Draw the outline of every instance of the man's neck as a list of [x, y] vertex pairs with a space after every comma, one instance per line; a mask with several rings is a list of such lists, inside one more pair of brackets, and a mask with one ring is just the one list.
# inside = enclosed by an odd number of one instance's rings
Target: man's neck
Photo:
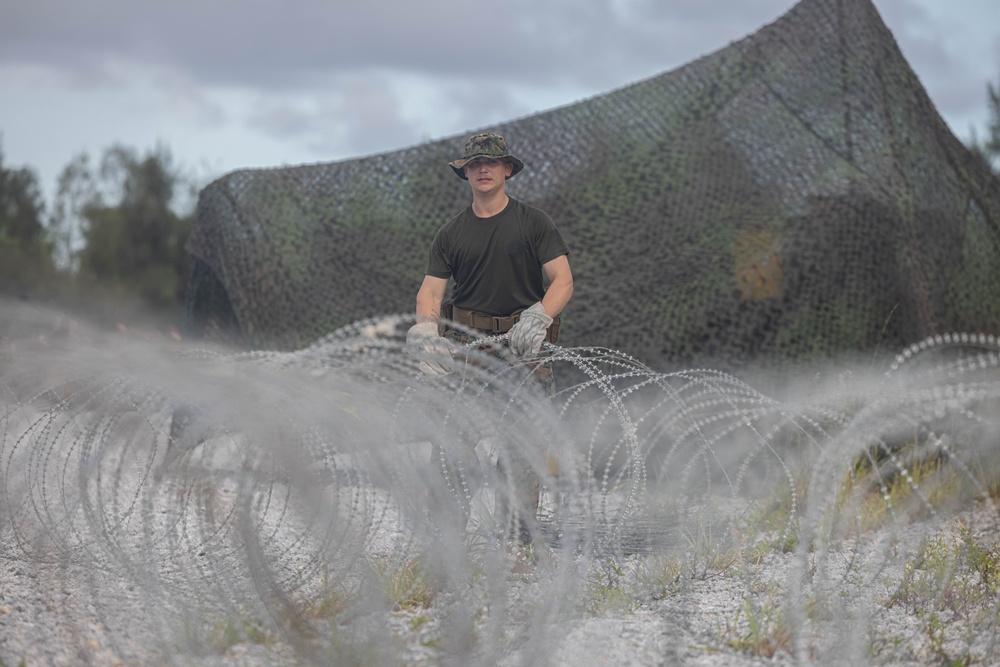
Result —
[[472, 210], [477, 217], [484, 218], [492, 217], [502, 212], [506, 207], [510, 199], [503, 190], [490, 195], [473, 196]]

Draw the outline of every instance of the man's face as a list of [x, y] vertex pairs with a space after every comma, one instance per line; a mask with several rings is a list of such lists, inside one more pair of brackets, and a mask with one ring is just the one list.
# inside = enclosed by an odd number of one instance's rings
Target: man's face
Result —
[[512, 173], [513, 165], [505, 160], [494, 158], [480, 157], [472, 160], [463, 167], [472, 189], [484, 194], [491, 193], [503, 187], [506, 178]]

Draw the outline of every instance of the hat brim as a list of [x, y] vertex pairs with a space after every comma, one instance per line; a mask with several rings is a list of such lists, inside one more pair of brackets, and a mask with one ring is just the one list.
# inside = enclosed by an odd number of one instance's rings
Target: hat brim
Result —
[[522, 161], [513, 155], [508, 155], [501, 157], [482, 155], [475, 155], [469, 157], [456, 160], [448, 163], [455, 173], [464, 180], [468, 180], [463, 167], [469, 162], [478, 158], [483, 157], [494, 159], [498, 159], [506, 161], [514, 166], [510, 175], [505, 178], [509, 179], [518, 173], [523, 169], [524, 165]]

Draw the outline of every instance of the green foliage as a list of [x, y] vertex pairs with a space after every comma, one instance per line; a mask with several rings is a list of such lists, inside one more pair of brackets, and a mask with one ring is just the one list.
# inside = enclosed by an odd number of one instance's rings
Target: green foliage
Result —
[[113, 146], [106, 150], [96, 169], [85, 154], [77, 155], [61, 172], [53, 213], [46, 221], [37, 176], [29, 169], [5, 169], [0, 151], [0, 296], [49, 300], [71, 306], [87, 303], [88, 311], [110, 320], [111, 324], [127, 319], [124, 304], [166, 312], [174, 323], [179, 321], [189, 273], [189, 258], [183, 246], [193, 225], [193, 214], [179, 215], [171, 208], [175, 193], [185, 181], [174, 167], [169, 152], [161, 147], [142, 156], [127, 147]]
[[179, 217], [170, 208], [179, 176], [173, 171], [169, 154], [162, 149], [140, 158], [134, 151], [116, 145], [106, 152], [101, 165], [101, 174], [115, 186], [117, 202], [108, 205], [98, 195], [81, 210], [87, 225], [84, 235], [87, 244], [80, 254], [80, 272], [112, 287], [124, 286], [153, 306], [162, 307], [182, 303], [188, 270], [188, 259], [183, 245], [193, 223], [192, 217]]
[[989, 83], [987, 87], [990, 118], [988, 130], [989, 132], [986, 142], [985, 147], [991, 157], [995, 159], [1000, 158], [1000, 85], [996, 89]]
[[44, 229], [41, 220], [44, 205], [42, 201], [36, 175], [29, 169], [8, 170], [3, 167], [3, 155], [0, 151], [0, 237], [10, 238], [29, 243], [41, 241], [44, 236]]
[[44, 291], [54, 279], [55, 271], [52, 259], [52, 245], [47, 238], [42, 221], [44, 206], [35, 173], [28, 168], [6, 169], [3, 164], [3, 154], [0, 150], [0, 294], [25, 298]]
[[89, 156], [85, 153], [80, 153], [71, 159], [59, 174], [53, 209], [48, 223], [50, 232], [56, 244], [56, 261], [59, 266], [74, 273], [78, 266], [79, 246], [82, 240], [83, 210], [98, 197], [96, 175], [92, 173]]
[[25, 298], [48, 293], [56, 276], [51, 260], [50, 246], [44, 242], [24, 242], [18, 239], [0, 235], [0, 295]]

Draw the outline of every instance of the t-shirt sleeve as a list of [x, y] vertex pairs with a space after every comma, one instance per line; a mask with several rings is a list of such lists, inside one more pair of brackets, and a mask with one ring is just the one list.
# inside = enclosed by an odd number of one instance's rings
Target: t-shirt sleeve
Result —
[[442, 229], [439, 229], [432, 242], [429, 253], [428, 264], [426, 274], [434, 277], [446, 279], [452, 277], [452, 269], [448, 258], [447, 247], [447, 239]]
[[549, 216], [542, 211], [538, 211], [540, 229], [538, 249], [538, 256], [540, 264], [544, 264], [558, 257], [569, 254], [569, 249], [562, 236]]

